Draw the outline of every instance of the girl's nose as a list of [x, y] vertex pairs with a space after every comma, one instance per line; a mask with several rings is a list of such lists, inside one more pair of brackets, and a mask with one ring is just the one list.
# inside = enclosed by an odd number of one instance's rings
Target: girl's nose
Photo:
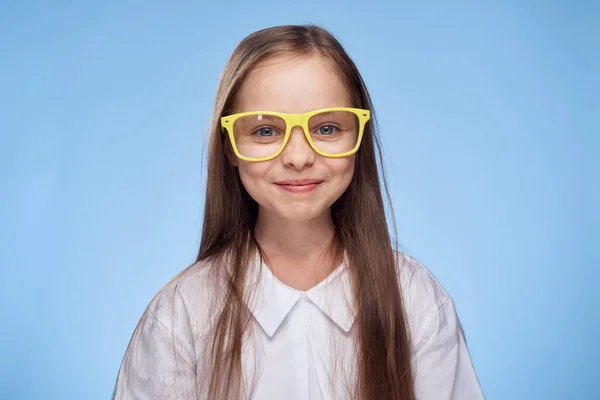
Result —
[[297, 169], [301, 169], [314, 163], [315, 153], [305, 137], [302, 127], [298, 126], [292, 128], [289, 140], [281, 155], [281, 159], [284, 165], [296, 168]]

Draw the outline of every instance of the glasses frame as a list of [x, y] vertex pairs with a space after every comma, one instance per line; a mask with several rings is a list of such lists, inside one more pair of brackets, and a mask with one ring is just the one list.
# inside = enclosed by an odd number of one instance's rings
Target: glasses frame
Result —
[[[267, 161], [275, 158], [283, 152], [290, 138], [292, 129], [297, 126], [302, 127], [306, 138], [313, 150], [320, 155], [331, 158], [338, 158], [350, 156], [358, 151], [361, 143], [365, 125], [370, 118], [370, 111], [365, 109], [344, 107], [334, 107], [315, 110], [309, 112], [298, 114], [294, 114], [266, 111], [254, 111], [239, 113], [221, 117], [221, 130], [223, 134], [227, 133], [230, 139], [235, 155], [242, 160], [253, 162]], [[273, 155], [266, 157], [255, 158], [243, 156], [238, 150], [233, 131], [233, 127], [236, 120], [242, 117], [251, 115], [268, 115], [280, 117], [285, 121], [286, 126], [286, 130], [283, 143], [278, 151]], [[308, 125], [309, 119], [313, 116], [321, 112], [345, 111], [354, 113], [357, 117], [359, 122], [359, 129], [357, 142], [354, 148], [347, 152], [339, 154], [330, 154], [319, 150], [312, 140]]]

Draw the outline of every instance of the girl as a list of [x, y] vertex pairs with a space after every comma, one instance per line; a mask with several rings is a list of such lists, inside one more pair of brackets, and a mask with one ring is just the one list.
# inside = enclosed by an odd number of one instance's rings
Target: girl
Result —
[[179, 274], [155, 296], [136, 327], [119, 370], [113, 399], [346, 399], [379, 400], [387, 399], [460, 400], [483, 399], [452, 299], [422, 264], [406, 255], [394, 251], [387, 226], [378, 170], [381, 163], [371, 100], [358, 70], [337, 40], [324, 29], [313, 26], [281, 26], [254, 32], [240, 43], [228, 61], [219, 82], [211, 130], [203, 232], [197, 261]]

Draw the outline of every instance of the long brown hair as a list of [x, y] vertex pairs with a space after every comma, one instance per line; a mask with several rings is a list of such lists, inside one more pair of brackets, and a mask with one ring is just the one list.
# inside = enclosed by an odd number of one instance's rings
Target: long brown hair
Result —
[[[245, 191], [235, 167], [228, 162], [228, 138], [220, 132], [219, 118], [233, 111], [237, 93], [245, 77], [258, 63], [280, 55], [321, 56], [331, 61], [350, 94], [354, 107], [371, 109], [373, 119], [366, 125], [362, 143], [356, 157], [356, 166], [353, 178], [345, 193], [333, 204], [331, 210], [337, 238], [345, 250], [357, 309], [356, 326], [356, 383], [354, 398], [364, 400], [398, 399], [414, 400], [409, 333], [398, 279], [397, 262], [387, 225], [378, 167], [382, 170], [381, 151], [376, 134], [373, 107], [368, 91], [355, 65], [336, 38], [323, 28], [312, 25], [278, 26], [258, 31], [244, 38], [236, 48], [224, 67], [218, 86], [209, 140], [207, 183], [202, 237], [197, 261], [221, 262], [226, 279], [226, 295], [216, 319], [211, 347], [212, 366], [209, 389], [209, 399], [236, 398], [242, 395], [242, 370], [241, 359], [244, 334], [249, 326], [250, 316], [244, 302], [248, 295], [244, 290], [247, 266], [254, 252], [260, 250], [253, 233], [258, 214], [258, 205]], [[389, 200], [384, 174], [382, 177], [385, 192]]]

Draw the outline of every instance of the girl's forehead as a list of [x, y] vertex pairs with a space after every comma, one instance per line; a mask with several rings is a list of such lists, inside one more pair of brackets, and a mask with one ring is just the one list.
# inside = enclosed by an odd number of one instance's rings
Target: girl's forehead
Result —
[[236, 100], [236, 112], [259, 110], [299, 113], [322, 108], [352, 106], [349, 91], [337, 72], [334, 64], [330, 61], [318, 56], [304, 57], [293, 57], [287, 56], [268, 60], [258, 65], [247, 75], [238, 92]]

